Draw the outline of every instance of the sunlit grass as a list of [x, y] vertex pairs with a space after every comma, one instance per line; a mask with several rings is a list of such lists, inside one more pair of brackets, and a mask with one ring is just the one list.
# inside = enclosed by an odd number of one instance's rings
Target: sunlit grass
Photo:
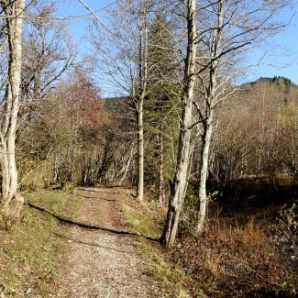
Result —
[[[177, 297], [184, 298], [191, 297], [188, 292], [187, 287], [193, 283], [192, 279], [186, 275], [184, 271], [176, 265], [168, 260], [164, 250], [159, 244], [141, 238], [135, 241], [135, 246], [137, 251], [142, 257], [146, 263], [147, 275], [151, 277], [164, 288], [166, 289], [168, 297]], [[156, 206], [145, 203], [141, 205], [137, 202], [133, 202], [124, 200], [122, 208], [123, 215], [130, 231], [136, 233], [149, 237], [159, 239], [162, 231], [162, 227], [159, 220], [164, 216], [164, 212], [160, 208], [156, 208]], [[198, 297], [205, 297], [201, 293]]]
[[[63, 260], [66, 250], [65, 242], [56, 236], [55, 233], [67, 233], [67, 227], [59, 224], [57, 220], [50, 216], [42, 213], [26, 206], [22, 213], [20, 223], [14, 226], [10, 232], [4, 230], [0, 230], [0, 293], [2, 293], [7, 297], [20, 297], [35, 296], [46, 297], [51, 294], [57, 294], [57, 286], [60, 275], [59, 268]], [[77, 204], [72, 204], [72, 199], [71, 195], [61, 192], [50, 191], [52, 192], [42, 192], [29, 194], [25, 194], [26, 198], [42, 205], [56, 212], [67, 209], [69, 213], [73, 212]]]

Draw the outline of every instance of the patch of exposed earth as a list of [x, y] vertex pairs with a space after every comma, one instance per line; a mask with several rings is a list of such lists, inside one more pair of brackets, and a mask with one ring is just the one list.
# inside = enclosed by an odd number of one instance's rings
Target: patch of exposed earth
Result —
[[[69, 247], [67, 259], [65, 264], [63, 284], [59, 292], [58, 297], [88, 297], [123, 298], [128, 297], [143, 298], [166, 297], [163, 290], [146, 274], [146, 265], [142, 259], [135, 251], [132, 238], [131, 237], [94, 230], [89, 230], [78, 227], [72, 227], [67, 239]], [[125, 224], [121, 218], [121, 211], [119, 201], [124, 196], [130, 196], [130, 190], [119, 188], [81, 188], [76, 192], [81, 201], [80, 208], [76, 220], [79, 221], [97, 224], [109, 229], [121, 231], [126, 230]]]

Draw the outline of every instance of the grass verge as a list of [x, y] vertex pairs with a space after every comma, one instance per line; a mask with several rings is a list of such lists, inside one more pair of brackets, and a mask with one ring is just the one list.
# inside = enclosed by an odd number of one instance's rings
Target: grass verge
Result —
[[[0, 295], [4, 297], [45, 297], [57, 294], [57, 287], [60, 274], [58, 269], [63, 261], [64, 254], [66, 253], [66, 246], [64, 241], [56, 237], [55, 233], [67, 232], [67, 227], [59, 224], [58, 221], [50, 216], [25, 206], [20, 220], [19, 224], [15, 225], [11, 231], [0, 230]], [[45, 192], [37, 192], [24, 195], [27, 199], [52, 211], [67, 211], [68, 214], [74, 213], [78, 205], [72, 198], [71, 194], [55, 191], [49, 191]]]
[[[147, 274], [155, 280], [166, 292], [167, 297], [172, 297], [187, 298], [191, 297], [187, 288], [197, 286], [190, 277], [186, 275], [182, 269], [173, 263], [169, 261], [168, 257], [160, 245], [156, 244], [145, 239], [137, 239], [135, 242], [135, 246], [137, 251], [143, 258], [146, 262], [147, 266]], [[144, 202], [141, 205], [128, 199], [122, 201], [122, 211], [124, 219], [126, 222], [130, 231], [144, 235], [153, 238], [158, 238], [161, 234], [161, 226], [160, 222], [164, 215], [162, 210], [153, 203]], [[205, 297], [203, 293], [201, 293], [196, 297]]]

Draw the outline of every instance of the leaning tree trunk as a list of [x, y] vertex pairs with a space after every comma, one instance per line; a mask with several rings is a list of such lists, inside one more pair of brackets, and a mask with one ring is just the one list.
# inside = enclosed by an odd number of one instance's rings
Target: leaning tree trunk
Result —
[[131, 166], [131, 162], [134, 156], [135, 152], [134, 144], [132, 144], [132, 146], [131, 150], [130, 155], [126, 163], [126, 165], [124, 165], [123, 175], [122, 176], [119, 181], [119, 185], [122, 185], [124, 181], [125, 181], [127, 177]]
[[200, 177], [199, 186], [199, 197], [200, 205], [198, 217], [198, 221], [196, 233], [201, 233], [203, 232], [207, 211], [208, 201], [208, 197], [206, 187], [208, 177], [209, 159], [209, 153], [210, 147], [213, 128], [213, 111], [211, 111], [211, 114], [208, 120], [205, 124], [205, 129], [203, 137], [202, 149], [201, 160]]
[[169, 203], [167, 218], [161, 241], [164, 246], [169, 247], [174, 244], [178, 228], [179, 218], [184, 201], [185, 193], [188, 181], [188, 172], [191, 149], [191, 137], [192, 131], [191, 127], [192, 117], [192, 108], [194, 100], [195, 78], [195, 68], [197, 44], [196, 43], [196, 9], [195, 0], [187, 0], [188, 10], [187, 18], [188, 36], [187, 54], [186, 58], [184, 79], [185, 85], [182, 100], [183, 107], [182, 114], [182, 118], [180, 126], [179, 142], [177, 160], [177, 164], [174, 178], [173, 187]]
[[190, 103], [185, 106], [185, 108], [180, 133], [179, 141], [178, 156], [178, 160], [177, 167], [174, 179], [174, 187], [172, 191], [169, 203], [166, 224], [161, 241], [164, 245], [169, 247], [174, 244], [177, 232], [180, 214], [184, 199], [185, 193], [187, 186], [188, 166], [189, 168], [190, 152], [191, 130], [187, 129], [190, 124], [192, 116], [192, 104]]
[[8, 76], [6, 90], [6, 97], [4, 103], [3, 110], [4, 116], [1, 122], [1, 129], [0, 133], [1, 143], [0, 159], [2, 179], [2, 189], [1, 208], [8, 216], [18, 216], [20, 211], [23, 200], [17, 193], [18, 177], [16, 163], [16, 134], [17, 120], [19, 109], [19, 92], [21, 76], [22, 52], [22, 18], [25, 5], [24, 0], [18, 0], [16, 1], [2, 1], [1, 6], [6, 18], [6, 25], [8, 36], [8, 47], [9, 51], [8, 56]]
[[208, 117], [205, 121], [205, 129], [203, 141], [202, 159], [202, 163], [200, 173], [199, 198], [200, 202], [199, 219], [198, 217], [197, 234], [202, 233], [204, 226], [207, 211], [208, 199], [206, 191], [206, 187], [208, 172], [209, 164], [208, 166], [209, 158], [209, 150], [213, 131], [214, 111], [216, 105], [214, 101], [216, 97], [216, 91], [218, 88], [218, 80], [217, 76], [219, 65], [219, 60], [220, 50], [222, 43], [223, 30], [224, 24], [223, 15], [225, 0], [219, 0], [217, 4], [217, 26], [215, 32], [214, 39], [214, 43], [210, 50], [211, 50], [210, 55], [212, 59], [211, 60], [209, 72], [209, 80], [210, 80], [206, 99], [207, 113]]

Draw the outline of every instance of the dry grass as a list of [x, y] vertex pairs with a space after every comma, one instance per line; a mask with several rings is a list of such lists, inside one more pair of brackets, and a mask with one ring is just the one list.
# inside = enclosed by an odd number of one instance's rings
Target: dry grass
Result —
[[[147, 274], [160, 284], [162, 288], [166, 289], [168, 297], [187, 298], [191, 297], [188, 289], [196, 285], [193, 279], [189, 276], [178, 266], [169, 260], [165, 250], [163, 250], [159, 244], [148, 241], [144, 239], [137, 239], [135, 242], [135, 246], [137, 251], [143, 258], [146, 262], [147, 268]], [[141, 204], [140, 203], [126, 197], [122, 197], [122, 213], [130, 231], [153, 238], [159, 238], [162, 231], [161, 221], [165, 215], [165, 211], [155, 203], [146, 201]], [[200, 293], [195, 297], [205, 297], [205, 295], [197, 289], [197, 293]]]
[[[297, 281], [297, 276], [288, 264], [279, 248], [272, 239], [272, 222], [261, 220], [245, 216], [233, 219], [218, 216], [210, 220], [208, 231], [200, 237], [196, 238], [189, 233], [189, 225], [180, 227], [179, 238], [176, 245], [173, 249], [166, 251], [145, 241], [140, 241], [136, 243], [138, 250], [148, 262], [148, 273], [163, 284], [168, 290], [171, 297], [179, 297], [180, 293], [186, 293], [192, 297], [236, 297], [296, 297]], [[160, 221], [166, 215], [153, 204], [146, 202], [140, 204], [132, 200], [124, 201], [123, 214], [131, 230], [149, 236], [155, 237], [161, 233]]]
[[188, 237], [183, 239], [171, 252], [172, 260], [181, 266], [189, 273], [195, 277], [206, 293], [213, 297], [294, 297], [296, 293], [295, 290], [295, 275], [288, 267], [284, 259], [275, 246], [266, 232], [266, 223], [256, 223], [253, 218], [245, 224], [241, 226], [235, 224], [233, 225], [223, 219], [218, 219], [210, 224], [209, 230], [201, 237], [197, 239]]

